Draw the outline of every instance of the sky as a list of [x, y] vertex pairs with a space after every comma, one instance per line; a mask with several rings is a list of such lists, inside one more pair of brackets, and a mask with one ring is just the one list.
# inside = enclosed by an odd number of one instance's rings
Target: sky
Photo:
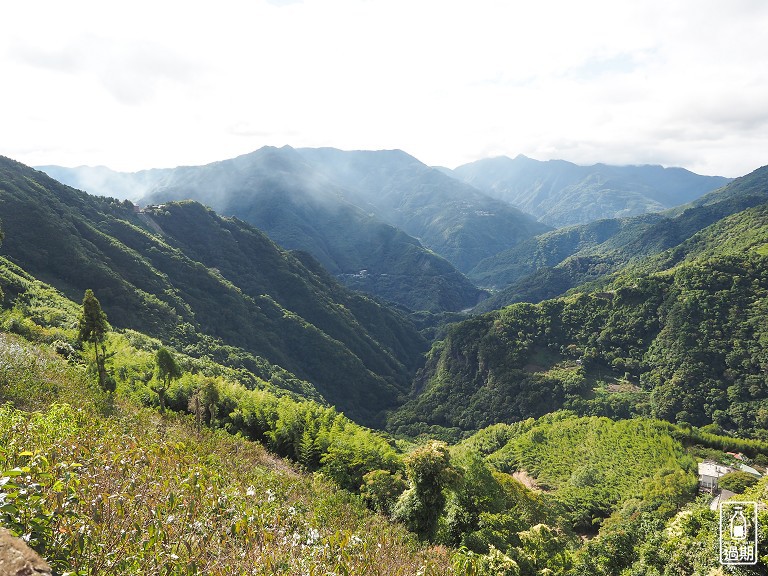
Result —
[[4, 24], [0, 42], [0, 153], [29, 165], [103, 165], [122, 171], [209, 163], [249, 152], [266, 145], [352, 149], [402, 149], [428, 164], [452, 167], [484, 157], [521, 154], [541, 160], [563, 159], [580, 164], [656, 164], [685, 167], [698, 173], [736, 177], [768, 163], [768, 3], [763, 0], [578, 0], [305, 0], [131, 1], [38, 0], [4, 3], [0, 15]]

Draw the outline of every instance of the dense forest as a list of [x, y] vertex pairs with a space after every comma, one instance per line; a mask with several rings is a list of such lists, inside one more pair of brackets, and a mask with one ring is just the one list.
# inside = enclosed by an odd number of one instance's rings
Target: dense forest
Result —
[[566, 407], [582, 415], [605, 415], [620, 419], [641, 415], [700, 426], [709, 425], [745, 436], [765, 439], [768, 409], [768, 383], [764, 372], [768, 357], [766, 326], [768, 207], [761, 205], [717, 222], [675, 248], [627, 268], [594, 291], [578, 291], [564, 297], [535, 304], [518, 304], [453, 325], [445, 338], [435, 344], [417, 381], [417, 395], [390, 418], [391, 429], [412, 433], [441, 430], [449, 439], [495, 422], [522, 419]]
[[[709, 529], [715, 520], [704, 501], [695, 499], [695, 459], [737, 449], [750, 452], [757, 462], [768, 463], [768, 446], [643, 418], [620, 421], [560, 412], [534, 420], [491, 426], [453, 447], [434, 441], [412, 443], [361, 427], [323, 404], [242, 387], [234, 369], [174, 352], [180, 371], [167, 390], [167, 411], [160, 415], [158, 353], [163, 343], [133, 330], [107, 331], [103, 343], [115, 394], [100, 389], [89, 344], [78, 341], [77, 327], [82, 307], [3, 261], [5, 283], [10, 279], [25, 289], [7, 300], [0, 321], [4, 332], [0, 349], [3, 409], [0, 416], [4, 486], [3, 522], [22, 534], [58, 568], [84, 574], [166, 570], [170, 573], [237, 573], [237, 567], [256, 561], [263, 573], [312, 567], [355, 573], [506, 574], [538, 574], [546, 568], [557, 574], [611, 574], [622, 568], [634, 573], [716, 565]], [[264, 452], [260, 445], [296, 463], [295, 468]], [[683, 526], [671, 542], [664, 524]], [[449, 549], [425, 548], [419, 541], [445, 544]], [[211, 538], [221, 544], [213, 551], [206, 544]], [[382, 543], [386, 557], [373, 552]], [[138, 461], [126, 475], [124, 465]], [[762, 481], [749, 490], [764, 490]], [[680, 554], [681, 541], [690, 553]], [[399, 524], [416, 535], [408, 537]]]

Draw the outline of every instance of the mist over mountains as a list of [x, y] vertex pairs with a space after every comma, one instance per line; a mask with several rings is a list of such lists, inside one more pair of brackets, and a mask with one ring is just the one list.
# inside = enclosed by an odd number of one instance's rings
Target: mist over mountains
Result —
[[251, 154], [205, 166], [146, 171], [133, 174], [105, 173], [100, 169], [72, 169], [64, 181], [97, 194], [109, 194], [113, 190], [125, 191], [144, 205], [178, 199], [195, 199], [226, 215], [235, 216], [256, 226], [285, 248], [307, 251], [347, 286], [363, 290], [412, 309], [436, 312], [458, 310], [474, 306], [483, 296], [483, 292], [475, 287], [445, 259], [427, 249], [415, 238], [377, 217], [373, 207], [347, 200], [347, 191], [308, 163], [293, 149], [264, 148]]
[[268, 147], [231, 159], [204, 165], [121, 173], [102, 167], [39, 167], [52, 177], [93, 194], [128, 199], [144, 205], [187, 199], [196, 200], [226, 216], [234, 216], [259, 228], [284, 248], [307, 251], [343, 284], [411, 309], [433, 313], [452, 312], [472, 308], [488, 296], [483, 287], [504, 287], [519, 279], [515, 274], [492, 272], [500, 265], [491, 263], [528, 244], [537, 236], [563, 224], [658, 211], [694, 199], [728, 181], [724, 178], [699, 176], [682, 169], [666, 169], [656, 166], [578, 166], [562, 161], [540, 162], [523, 157], [486, 159], [451, 170], [431, 168], [402, 150], [346, 151], [329, 148]]

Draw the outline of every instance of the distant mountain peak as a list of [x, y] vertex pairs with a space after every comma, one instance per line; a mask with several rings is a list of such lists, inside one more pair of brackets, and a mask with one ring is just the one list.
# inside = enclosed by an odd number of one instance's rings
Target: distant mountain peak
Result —
[[680, 168], [666, 168], [657, 165], [631, 166], [618, 166], [600, 163], [589, 166], [582, 166], [563, 160], [538, 161], [520, 154], [514, 159], [503, 157], [485, 159], [457, 167], [451, 175], [467, 182], [497, 199], [505, 201], [555, 227], [586, 223], [607, 218], [624, 217], [659, 211], [689, 202], [727, 183], [729, 179], [721, 177], [701, 176]]

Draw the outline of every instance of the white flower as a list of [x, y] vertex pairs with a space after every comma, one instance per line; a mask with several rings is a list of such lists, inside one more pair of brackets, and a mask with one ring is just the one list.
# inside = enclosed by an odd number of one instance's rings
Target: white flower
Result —
[[250, 497], [254, 497], [256, 495], [256, 491], [254, 487], [253, 486], [249, 486], [246, 491], [246, 496]]
[[308, 532], [307, 537], [306, 543], [307, 545], [311, 545], [318, 541], [320, 539], [320, 535], [318, 530], [314, 528], [310, 528]]

